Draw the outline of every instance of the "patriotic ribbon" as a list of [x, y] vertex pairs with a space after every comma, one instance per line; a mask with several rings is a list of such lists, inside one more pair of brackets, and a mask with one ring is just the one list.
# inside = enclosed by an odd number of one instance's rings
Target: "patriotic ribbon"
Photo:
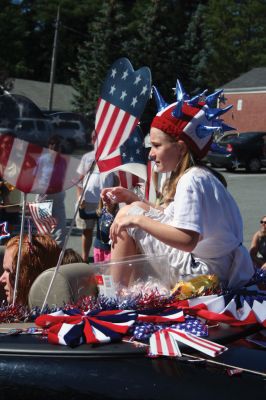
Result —
[[178, 346], [178, 342], [183, 343], [214, 358], [228, 349], [226, 347], [208, 340], [204, 339], [183, 331], [177, 329], [167, 328], [153, 334], [150, 339], [150, 355], [153, 356], [161, 355], [168, 356], [180, 356], [181, 354]]
[[129, 328], [135, 321], [137, 317], [136, 313], [132, 311], [117, 310], [83, 313], [78, 310], [62, 310], [57, 312], [40, 316], [36, 319], [35, 324], [45, 329], [48, 329], [48, 339], [49, 343], [66, 345], [73, 347], [85, 343], [108, 343], [108, 342], [121, 340], [122, 336], [126, 334]]
[[121, 340], [123, 335], [127, 333], [130, 327], [137, 321], [158, 323], [169, 322], [180, 322], [184, 321], [183, 311], [174, 309], [161, 309], [157, 310], [153, 309], [145, 310], [140, 312], [129, 310], [119, 310], [93, 311], [85, 313], [75, 309], [69, 310], [62, 310], [49, 314], [39, 316], [35, 321], [36, 325], [48, 330], [48, 342], [56, 344], [68, 345], [72, 347], [84, 343], [104, 343]]

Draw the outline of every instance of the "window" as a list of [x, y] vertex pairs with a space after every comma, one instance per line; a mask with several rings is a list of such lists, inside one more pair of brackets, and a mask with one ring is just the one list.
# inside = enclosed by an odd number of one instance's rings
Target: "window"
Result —
[[237, 111], [242, 111], [243, 101], [242, 99], [238, 99], [237, 104]]

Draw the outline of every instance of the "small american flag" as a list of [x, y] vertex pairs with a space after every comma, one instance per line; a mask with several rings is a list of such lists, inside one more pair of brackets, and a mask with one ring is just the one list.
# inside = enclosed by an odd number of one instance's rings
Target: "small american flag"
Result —
[[128, 138], [138, 123], [141, 115], [150, 96], [151, 88], [151, 75], [149, 67], [143, 67], [135, 72], [130, 62], [127, 58], [120, 58], [110, 68], [104, 81], [98, 102], [96, 113], [95, 129], [96, 133], [96, 140], [95, 144], [96, 154], [96, 160], [102, 158], [111, 153], [121, 146]]
[[178, 329], [167, 328], [160, 331], [155, 332], [150, 339], [150, 355], [154, 356], [158, 355], [171, 356], [180, 356], [181, 354], [178, 346], [178, 342], [183, 343], [187, 345], [212, 357], [215, 357], [228, 349], [226, 347], [216, 343], [196, 336]]
[[30, 213], [33, 220], [36, 226], [38, 232], [42, 234], [49, 234], [55, 228], [57, 224], [57, 220], [52, 216], [52, 205], [53, 205], [52, 201], [45, 201], [47, 202], [36, 203], [32, 202], [28, 204]]

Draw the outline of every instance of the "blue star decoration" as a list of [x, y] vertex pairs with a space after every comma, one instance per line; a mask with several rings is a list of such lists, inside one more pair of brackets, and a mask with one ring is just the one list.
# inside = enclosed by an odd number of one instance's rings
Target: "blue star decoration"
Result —
[[0, 223], [0, 242], [3, 239], [10, 237], [10, 233], [8, 231], [8, 224], [5, 220], [5, 222]]

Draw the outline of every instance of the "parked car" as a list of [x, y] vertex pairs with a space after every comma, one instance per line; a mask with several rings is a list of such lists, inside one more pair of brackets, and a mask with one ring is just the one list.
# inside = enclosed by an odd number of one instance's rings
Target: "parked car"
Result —
[[14, 131], [15, 135], [20, 139], [25, 140], [38, 145], [47, 147], [49, 139], [52, 134], [52, 127], [50, 121], [45, 119], [27, 118], [18, 118], [15, 122]]
[[59, 112], [48, 115], [51, 121], [53, 133], [61, 136], [63, 145], [67, 149], [73, 150], [77, 148], [82, 149], [86, 149], [90, 142], [88, 136], [88, 128], [85, 119], [79, 113], [73, 113]]
[[216, 142], [212, 144], [211, 148], [207, 156], [207, 160], [212, 166], [225, 168], [229, 171], [233, 171], [240, 167], [244, 167], [249, 172], [258, 172], [261, 168], [266, 166], [266, 132], [244, 132], [239, 134], [233, 133], [226, 135]]

